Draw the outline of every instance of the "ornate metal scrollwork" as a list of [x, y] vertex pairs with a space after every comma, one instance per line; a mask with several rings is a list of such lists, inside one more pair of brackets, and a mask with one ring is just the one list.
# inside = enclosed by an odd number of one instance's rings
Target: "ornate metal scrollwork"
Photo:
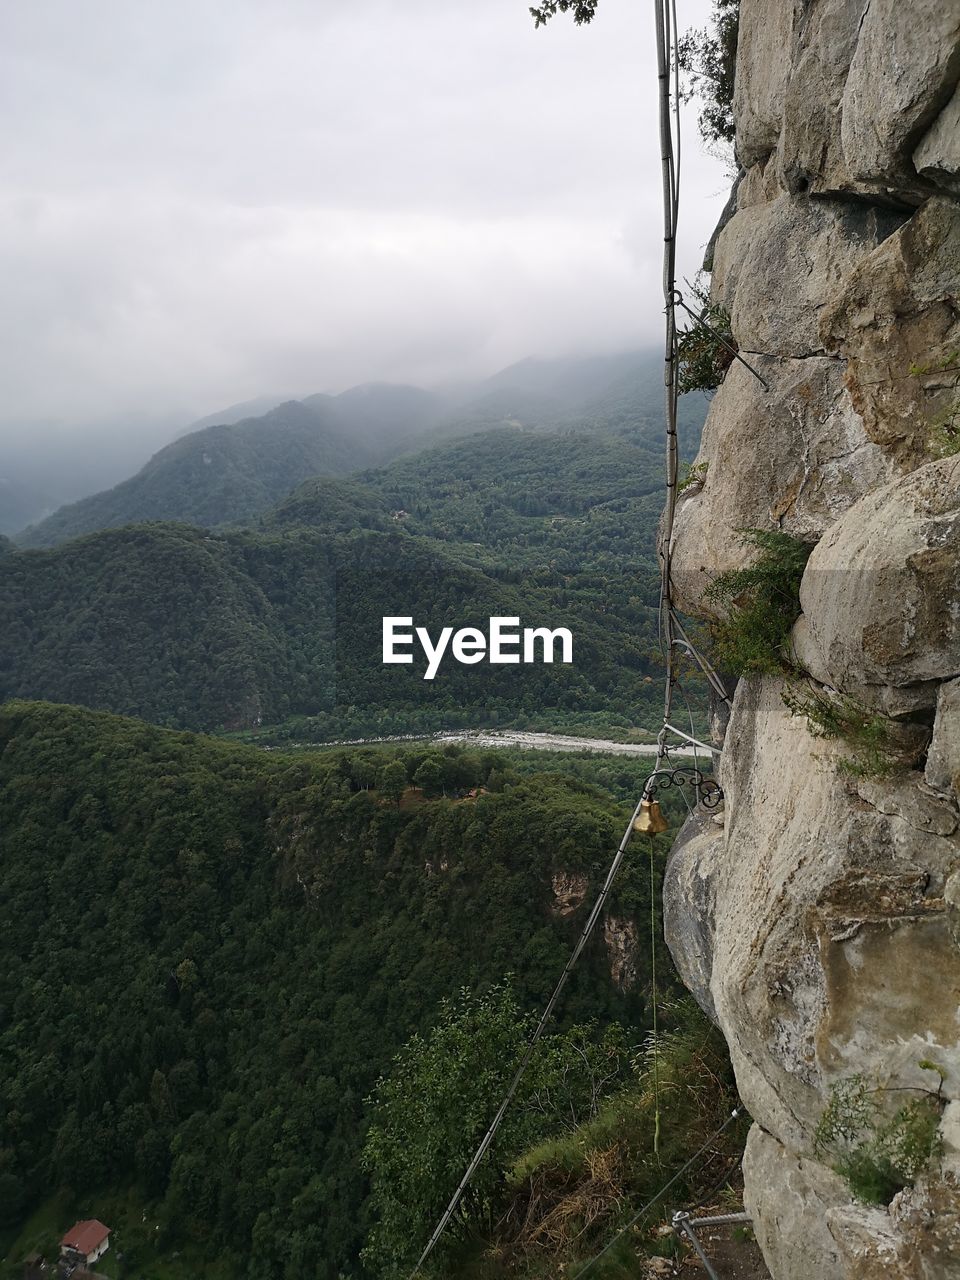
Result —
[[713, 777], [705, 777], [701, 770], [689, 766], [679, 766], [671, 770], [658, 770], [647, 779], [646, 790], [647, 796], [653, 798], [658, 792], [668, 790], [675, 787], [691, 787], [696, 790], [699, 802], [707, 809], [715, 809], [723, 801], [723, 790]]

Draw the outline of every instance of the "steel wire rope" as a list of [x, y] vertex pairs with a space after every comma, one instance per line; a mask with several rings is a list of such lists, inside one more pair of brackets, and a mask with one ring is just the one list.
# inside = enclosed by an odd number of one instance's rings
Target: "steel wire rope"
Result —
[[635, 807], [607, 874], [605, 881], [575, 946], [546, 1005], [539, 1021], [529, 1040], [500, 1105], [446, 1208], [411, 1273], [410, 1280], [414, 1280], [429, 1257], [457, 1209], [462, 1197], [493, 1140], [532, 1059], [535, 1048], [541, 1038], [570, 975], [592, 934], [620, 868], [643, 801], [641, 797]]
[[[666, 499], [660, 547], [661, 577], [658, 632], [665, 665], [664, 714], [657, 744], [654, 773], [671, 757], [666, 733], [677, 732], [670, 723], [675, 679], [674, 668], [673, 610], [670, 576], [670, 552], [676, 501], [678, 462], [677, 419], [677, 338], [675, 304], [676, 229], [679, 211], [679, 185], [671, 111], [675, 112], [679, 140], [679, 67], [676, 50], [676, 0], [654, 0], [657, 52], [662, 181], [664, 214], [663, 286], [666, 316], [665, 353]], [[520, 1084], [569, 977], [592, 934], [621, 865], [641, 807], [649, 797], [649, 778], [607, 873], [607, 877], [576, 944], [547, 1003], [496, 1112], [448, 1204], [408, 1278], [414, 1280], [437, 1245], [494, 1138]], [[656, 974], [656, 921], [653, 894], [655, 871], [653, 841], [650, 846], [652, 1006], [656, 1108], [654, 1146], [658, 1153], [660, 1117]], [[691, 1165], [694, 1156], [658, 1194], [663, 1194]], [[702, 667], [702, 661], [685, 635], [682, 639]], [[675, 77], [676, 91], [671, 95], [671, 70]]]
[[580, 1280], [603, 1257], [611, 1250], [614, 1246], [682, 1177], [742, 1113], [742, 1108], [736, 1107], [725, 1121], [680, 1168], [615, 1234], [600, 1251], [587, 1260], [584, 1266], [572, 1275], [571, 1280]]

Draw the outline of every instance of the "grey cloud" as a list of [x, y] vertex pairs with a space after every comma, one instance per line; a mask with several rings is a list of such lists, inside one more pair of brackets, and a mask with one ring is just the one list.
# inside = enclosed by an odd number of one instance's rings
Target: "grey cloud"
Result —
[[[138, 409], [204, 411], [278, 387], [300, 394], [374, 377], [426, 381], [486, 372], [526, 354], [612, 349], [654, 340], [659, 332], [660, 213], [651, 16], [631, 0], [604, 0], [595, 26], [581, 30], [561, 21], [534, 33], [524, 0], [273, 0], [176, 0], [161, 6], [141, 0], [48, 0], [7, 8], [0, 57], [3, 194], [0, 204], [0, 368], [6, 425], [43, 416], [79, 421]], [[699, 153], [691, 120], [687, 140], [683, 272], [691, 274], [725, 195], [720, 165]], [[683, 5], [684, 23], [703, 24], [709, 0]]]

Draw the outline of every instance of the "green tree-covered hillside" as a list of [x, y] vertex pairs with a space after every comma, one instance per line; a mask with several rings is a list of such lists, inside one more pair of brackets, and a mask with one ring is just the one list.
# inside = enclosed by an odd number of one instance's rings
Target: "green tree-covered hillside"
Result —
[[239, 424], [217, 424], [183, 436], [154, 455], [138, 473], [113, 488], [69, 504], [19, 536], [21, 546], [47, 547], [92, 531], [152, 520], [183, 521], [206, 527], [247, 521], [278, 501], [305, 478], [316, 473], [343, 474], [365, 463], [369, 455], [346, 437], [322, 410], [293, 401]]
[[[595, 570], [575, 576], [547, 566], [535, 574], [499, 569], [398, 529], [332, 537], [303, 528], [280, 534], [208, 534], [187, 526], [149, 525], [95, 534], [54, 549], [0, 556], [0, 621], [6, 640], [0, 656], [0, 697], [29, 697], [78, 703], [185, 728], [249, 728], [298, 716], [326, 714], [332, 732], [347, 724], [390, 731], [470, 722], [509, 723], [553, 710], [561, 721], [615, 707], [635, 723], [645, 723], [647, 702], [655, 697], [654, 615], [647, 601], [652, 585]], [[411, 616], [435, 636], [442, 626], [484, 626], [491, 615], [520, 617], [523, 625], [567, 625], [575, 637], [573, 666], [467, 667], [448, 659], [434, 681], [424, 681], [425, 660], [406, 666], [382, 666], [382, 621], [384, 615]]]
[[[390, 756], [368, 751], [289, 759], [74, 708], [12, 702], [0, 710], [0, 1233], [12, 1240], [33, 1207], [60, 1189], [75, 1212], [96, 1217], [99, 1196], [134, 1186], [160, 1225], [156, 1246], [169, 1255], [184, 1247], [236, 1262], [237, 1273], [286, 1280], [359, 1276], [358, 1253], [370, 1225], [367, 1180], [358, 1162], [368, 1118], [364, 1100], [403, 1042], [437, 1022], [441, 1000], [465, 986], [482, 992], [510, 972], [521, 1009], [536, 1009], [547, 996], [583, 919], [626, 816], [617, 803], [589, 786], [542, 775], [511, 779], [492, 756], [434, 752], [441, 796], [408, 789], [428, 756], [400, 756], [400, 791], [387, 785]], [[614, 983], [602, 929], [572, 979], [561, 1020], [644, 1023], [646, 957], [636, 954], [637, 980], [624, 992]], [[622, 920], [645, 919], [650, 905], [645, 859], [629, 865], [607, 910]], [[560, 906], [552, 886], [555, 873], [584, 876], [584, 902]], [[133, 1275], [150, 1260], [132, 1251]], [[498, 789], [468, 796], [479, 783]]]
[[[412, 386], [368, 383], [335, 395], [316, 395], [279, 405], [263, 415], [238, 421], [232, 411], [160, 450], [137, 474], [113, 488], [65, 506], [18, 536], [22, 546], [50, 546], [88, 532], [150, 520], [185, 521], [207, 527], [244, 523], [265, 512], [299, 484], [315, 475], [337, 475], [419, 451], [441, 441], [504, 426], [541, 433], [584, 431], [618, 435], [659, 457], [662, 451], [662, 362], [650, 353], [630, 353], [615, 357], [522, 362], [482, 382], [440, 394]], [[681, 417], [681, 440], [694, 451], [705, 409], [701, 395], [685, 396]], [[0, 531], [18, 526], [0, 521]]]
[[[183, 525], [142, 525], [92, 534], [51, 549], [0, 556], [0, 625], [7, 640], [0, 654], [0, 695], [74, 702], [185, 728], [249, 728], [299, 717], [319, 717], [307, 734], [316, 737], [481, 724], [531, 723], [538, 714], [570, 727], [606, 714], [639, 726], [654, 724], [657, 697], [655, 529], [661, 503], [659, 455], [609, 434], [544, 434], [507, 429], [479, 434], [347, 479], [311, 479], [252, 529], [209, 533]], [[448, 659], [435, 682], [422, 681], [423, 665], [382, 667], [381, 618], [386, 615], [411, 616], [435, 635], [441, 626], [485, 625], [491, 615], [517, 616], [524, 626], [567, 626], [575, 634], [574, 667], [464, 668]]]

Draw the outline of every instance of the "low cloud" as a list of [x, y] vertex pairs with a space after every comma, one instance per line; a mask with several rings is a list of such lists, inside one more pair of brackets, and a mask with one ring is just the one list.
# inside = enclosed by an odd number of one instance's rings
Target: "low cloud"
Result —
[[[656, 340], [660, 326], [659, 263], [661, 240], [652, 38], [648, 14], [627, 0], [603, 0], [595, 27], [579, 30], [560, 20], [534, 34], [523, 0], [368, 0], [349, 6], [286, 0], [270, 5], [222, 0], [154, 6], [102, 0], [94, 8], [52, 0], [14, 9], [0, 59], [7, 127], [1, 156], [7, 180], [0, 208], [0, 363], [6, 424], [52, 417], [74, 422], [141, 409], [201, 413], [261, 392], [301, 394], [374, 378], [427, 382], [488, 372], [528, 353], [611, 350]], [[682, 273], [692, 274], [724, 196], [722, 167], [701, 154], [689, 129]], [[709, 4], [697, 0], [687, 17], [702, 24]]]

